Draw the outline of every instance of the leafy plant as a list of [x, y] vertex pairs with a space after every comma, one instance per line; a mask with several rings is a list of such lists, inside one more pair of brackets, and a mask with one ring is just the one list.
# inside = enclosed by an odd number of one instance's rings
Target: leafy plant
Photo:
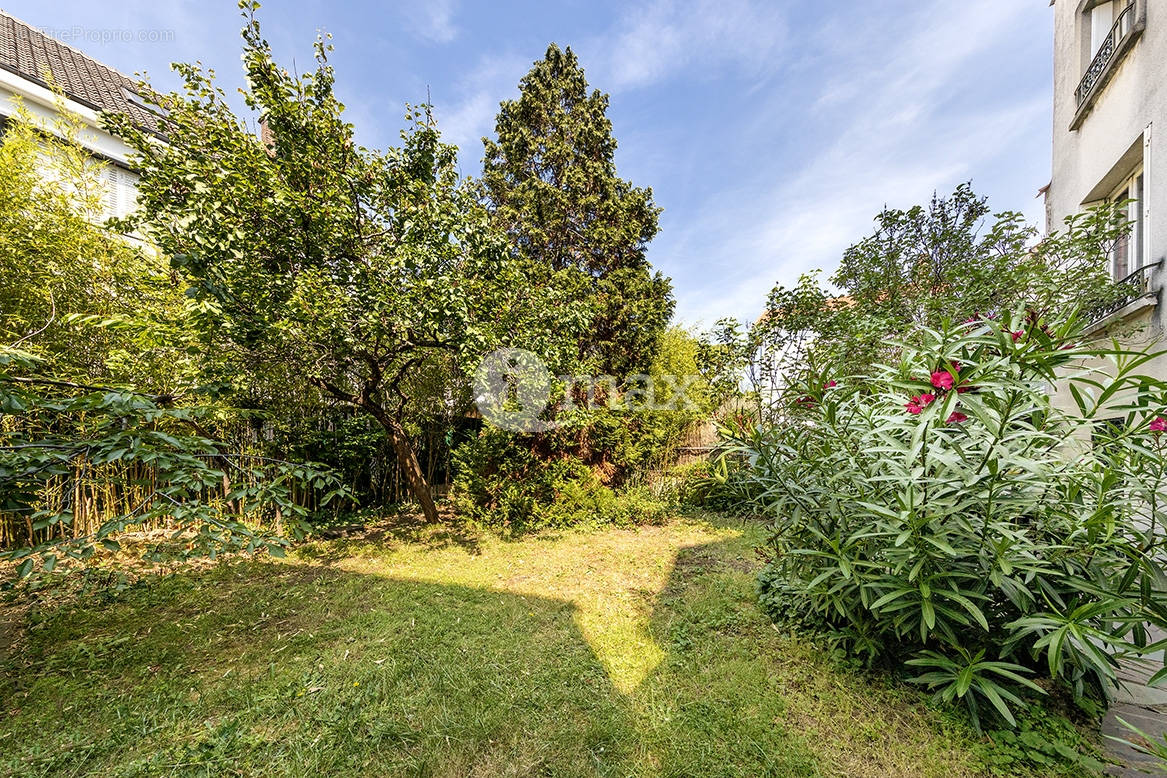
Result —
[[[278, 462], [259, 468], [242, 464], [212, 441], [189, 431], [198, 427], [198, 408], [174, 408], [171, 398], [147, 395], [122, 388], [80, 385], [41, 375], [36, 371], [41, 359], [8, 347], [0, 347], [0, 512], [21, 517], [27, 526], [26, 542], [0, 552], [0, 561], [12, 561], [16, 577], [26, 580], [83, 569], [100, 549], [114, 553], [121, 549], [120, 535], [142, 525], [167, 528], [169, 538], [146, 548], [144, 557], [150, 561], [262, 550], [281, 556], [290, 538], [302, 537], [308, 510], [295, 493], [320, 492], [322, 506], [346, 493], [332, 474], [307, 464]], [[77, 474], [81, 462], [91, 469], [103, 468], [138, 473], [138, 477], [119, 479], [135, 493], [133, 504], [106, 517], [92, 532], [76, 532], [72, 526], [79, 501], [93, 498]]]
[[[1009, 723], [1037, 689], [1031, 678], [1038, 675], [1066, 684], [1075, 696], [1107, 696], [1116, 683], [1115, 668], [1120, 658], [1155, 651], [1148, 625], [1165, 625], [1163, 517], [1167, 386], [1140, 373], [1154, 354], [1077, 345], [1075, 320], [1048, 323], [1035, 314], [1020, 314], [913, 332], [898, 361], [860, 376], [814, 379], [800, 388], [799, 413], [783, 424], [732, 430], [726, 457], [737, 457], [753, 487], [752, 505], [773, 522], [769, 564], [762, 580], [764, 603], [791, 596], [804, 621], [832, 635], [847, 652], [885, 666], [926, 670], [911, 680], [936, 690], [941, 699], [964, 701], [978, 722], [987, 712]], [[1057, 381], [1067, 388], [1052, 396], [1048, 388]]]
[[823, 286], [815, 273], [803, 276], [791, 287], [777, 285], [769, 292], [763, 314], [746, 328], [731, 320], [720, 322], [710, 336], [744, 363], [746, 381], [760, 413], [767, 421], [791, 412], [790, 401], [804, 395], [814, 376], [868, 371], [870, 365], [896, 358], [897, 344], [914, 339], [921, 328], [937, 328], [946, 322], [1026, 308], [1042, 316], [1057, 316], [1077, 306], [1085, 311], [1112, 303], [1124, 293], [1109, 279], [1107, 260], [1117, 241], [1131, 228], [1120, 204], [1108, 204], [1069, 217], [1061, 230], [1044, 235], [1015, 212], [992, 213], [986, 199], [976, 195], [966, 183], [947, 196], [934, 196], [928, 204], [905, 209], [884, 208], [876, 217], [874, 231], [848, 248], [830, 280], [838, 295]]
[[609, 96], [589, 87], [585, 74], [573, 50], [552, 44], [519, 83], [519, 98], [502, 102], [497, 118], [494, 139], [484, 139], [484, 166], [481, 189], [493, 225], [506, 236], [510, 253], [525, 265], [533, 288], [525, 293], [537, 295], [540, 288], [558, 288], [570, 293], [574, 318], [565, 329], [572, 343], [564, 343], [564, 362], [553, 367], [576, 372], [619, 376], [648, 371], [675, 306], [669, 280], [652, 268], [646, 257], [647, 244], [657, 235], [660, 209], [653, 202], [651, 189], [637, 187], [616, 175], [615, 154], [617, 144], [607, 112]]
[[576, 456], [547, 456], [531, 449], [535, 443], [499, 430], [485, 428], [478, 437], [461, 445], [454, 453], [455, 476], [452, 491], [453, 504], [460, 514], [481, 525], [493, 527], [515, 534], [542, 528], [610, 524], [649, 524], [662, 522], [673, 505], [671, 500], [654, 494], [645, 487], [614, 487], [603, 482], [599, 474]]
[[1043, 774], [1050, 772], [1061, 775], [1083, 776], [1103, 774], [1105, 766], [1101, 760], [1102, 755], [1096, 745], [1090, 741], [1074, 723], [1059, 712], [1035, 702], [1028, 711], [1019, 713], [1016, 728], [988, 731], [982, 756], [993, 775], [1014, 776], [1024, 769], [1029, 770], [1036, 768]]
[[950, 703], [958, 699], [965, 700], [976, 724], [980, 726], [979, 708], [982, 701], [991, 705], [993, 710], [1011, 725], [1017, 725], [1008, 703], [1023, 708], [1024, 702], [1010, 689], [1021, 686], [1043, 695], [1044, 690], [1024, 675], [1030, 672], [1023, 666], [1007, 662], [985, 660], [985, 649], [979, 649], [973, 657], [964, 648], [956, 646], [957, 660], [935, 651], [925, 650], [917, 657], [904, 662], [908, 666], [931, 669], [912, 679], [914, 683], [922, 684], [936, 690], [936, 699]]

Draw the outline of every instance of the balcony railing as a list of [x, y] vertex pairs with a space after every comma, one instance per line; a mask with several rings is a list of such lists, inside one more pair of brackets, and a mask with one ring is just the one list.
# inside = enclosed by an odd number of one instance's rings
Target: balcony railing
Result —
[[1141, 21], [1138, 13], [1141, 0], [1129, 0], [1117, 17], [1087, 69], [1075, 92], [1078, 108], [1083, 108], [1094, 93], [1108, 79], [1111, 68], [1128, 48], [1142, 28]]
[[1115, 297], [1087, 312], [1086, 320], [1092, 323], [1096, 323], [1134, 301], [1150, 294], [1152, 290], [1151, 283], [1152, 272], [1159, 263], [1152, 263], [1137, 269], [1115, 284]]

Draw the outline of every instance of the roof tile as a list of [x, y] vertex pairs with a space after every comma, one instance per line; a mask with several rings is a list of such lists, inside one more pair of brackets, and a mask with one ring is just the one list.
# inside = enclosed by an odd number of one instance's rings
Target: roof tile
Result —
[[42, 86], [48, 86], [47, 75], [67, 97], [100, 112], [127, 114], [135, 123], [152, 130], [158, 130], [158, 117], [147, 109], [130, 101], [123, 90], [136, 91], [135, 81], [112, 68], [91, 58], [37, 29], [0, 11], [0, 67]]

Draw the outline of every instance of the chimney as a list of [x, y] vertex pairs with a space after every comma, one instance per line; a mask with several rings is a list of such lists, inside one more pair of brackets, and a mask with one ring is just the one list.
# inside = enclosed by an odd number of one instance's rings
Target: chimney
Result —
[[275, 156], [275, 144], [274, 135], [268, 123], [266, 115], [259, 119], [258, 125], [259, 127], [259, 137], [269, 156]]

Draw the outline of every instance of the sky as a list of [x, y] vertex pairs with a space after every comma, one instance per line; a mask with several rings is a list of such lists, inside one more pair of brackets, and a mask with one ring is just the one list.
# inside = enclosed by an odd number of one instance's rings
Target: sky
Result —
[[[338, 93], [363, 145], [380, 148], [396, 143], [407, 105], [431, 101], [444, 138], [459, 145], [462, 173], [475, 176], [481, 169], [482, 135], [492, 134], [499, 101], [517, 96], [517, 83], [552, 41], [576, 51], [592, 86], [610, 94], [619, 174], [639, 186], [651, 186], [662, 213], [659, 233], [647, 252], [652, 264], [673, 279], [680, 323], [704, 328], [726, 315], [748, 320], [759, 315], [769, 289], [820, 268], [828, 279], [845, 248], [868, 234], [881, 207], [910, 207], [969, 179], [995, 210], [1017, 210], [1038, 224], [1043, 209], [1036, 192], [1049, 181], [1052, 97], [1052, 13], [1046, 0], [576, 0], [400, 0], [383, 4], [361, 1], [269, 0], [260, 11], [260, 22], [281, 63], [303, 70], [311, 65], [312, 43], [319, 30], [332, 34]], [[170, 2], [163, 0], [0, 0], [8, 12], [127, 74], [145, 71], [155, 87], [167, 92], [179, 85], [168, 63], [202, 61], [231, 93], [241, 84], [239, 11], [230, 1]]]

